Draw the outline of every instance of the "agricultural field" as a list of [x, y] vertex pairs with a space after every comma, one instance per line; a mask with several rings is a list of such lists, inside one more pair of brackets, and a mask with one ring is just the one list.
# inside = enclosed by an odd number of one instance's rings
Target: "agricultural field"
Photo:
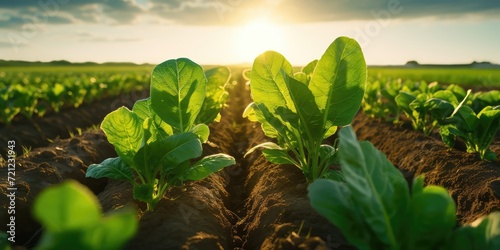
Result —
[[[82, 90], [98, 89], [96, 96], [82, 95], [80, 104], [62, 102], [61, 109], [49, 109], [44, 115], [19, 113], [1, 125], [2, 163], [0, 174], [3, 210], [0, 221], [15, 231], [15, 248], [65, 249], [69, 246], [86, 249], [409, 249], [413, 244], [427, 250], [439, 246], [448, 249], [494, 249], [498, 246], [500, 195], [500, 138], [497, 134], [500, 123], [500, 98], [498, 85], [476, 88], [465, 81], [456, 84], [430, 83], [439, 79], [467, 79], [474, 71], [459, 73], [451, 69], [435, 70], [429, 75], [420, 70], [407, 70], [399, 77], [400, 70], [367, 70], [359, 45], [352, 39], [340, 38], [331, 44], [324, 56], [303, 67], [294, 67], [279, 53], [267, 52], [258, 56], [251, 67], [201, 66], [186, 58], [168, 60], [147, 71], [144, 67], [74, 68], [49, 67], [25, 70], [7, 68], [2, 71], [3, 90], [19, 85], [39, 94], [31, 108], [37, 111], [41, 104], [51, 103], [39, 86], [56, 82], [68, 90], [75, 79], [80, 79]], [[8, 213], [15, 208], [15, 225]], [[336, 54], [340, 47], [352, 53]], [[353, 63], [349, 68], [341, 68], [347, 61]], [[15, 201], [9, 198], [15, 186]], [[464, 241], [462, 237], [472, 237], [474, 241]], [[332, 71], [332, 64], [341, 67]], [[477, 115], [471, 123], [470, 114]], [[13, 237], [8, 231], [4, 238]]]
[[488, 0], [467, 1], [404, 1], [394, 0], [322, 1], [270, 0], [254, 1], [198, 0], [14, 1], [0, 1], [0, 250], [122, 250], [162, 249], [173, 250], [500, 250], [500, 32], [500, 2]]

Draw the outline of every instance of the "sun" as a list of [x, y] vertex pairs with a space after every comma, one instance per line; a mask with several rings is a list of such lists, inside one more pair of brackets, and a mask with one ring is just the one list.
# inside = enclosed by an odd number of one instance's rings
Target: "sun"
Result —
[[284, 37], [283, 30], [280, 26], [265, 19], [258, 19], [246, 24], [238, 30], [236, 38], [237, 38], [236, 46], [237, 54], [241, 62], [252, 62], [259, 55], [268, 50], [274, 50], [279, 52], [283, 50], [285, 40]]

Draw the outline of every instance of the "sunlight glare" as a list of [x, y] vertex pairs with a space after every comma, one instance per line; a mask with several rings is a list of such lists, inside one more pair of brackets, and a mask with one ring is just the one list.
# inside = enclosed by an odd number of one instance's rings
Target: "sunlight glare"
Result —
[[260, 54], [268, 50], [274, 50], [283, 53], [285, 44], [284, 43], [283, 31], [281, 27], [264, 19], [258, 19], [246, 24], [238, 31], [236, 47], [237, 55], [242, 62], [252, 62]]

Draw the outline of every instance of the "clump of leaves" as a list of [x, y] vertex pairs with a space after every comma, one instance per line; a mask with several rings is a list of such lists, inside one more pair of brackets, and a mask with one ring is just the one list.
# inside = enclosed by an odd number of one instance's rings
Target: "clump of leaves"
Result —
[[349, 125], [360, 107], [364, 92], [366, 79], [366, 64], [360, 46], [355, 40], [345, 37], [339, 37], [331, 44], [321, 58], [310, 63], [299, 72], [293, 73], [292, 65], [279, 53], [272, 51], [265, 52], [255, 59], [251, 72], [250, 86], [254, 102], [249, 105], [245, 111], [243, 116], [251, 120], [261, 122], [263, 130], [268, 137], [276, 138], [277, 142], [266, 142], [248, 150], [247, 155], [258, 148], [263, 148], [263, 154], [270, 162], [280, 164], [293, 164], [302, 170], [306, 178], [310, 181], [326, 176], [338, 176], [329, 166], [336, 161], [336, 147], [321, 143], [324, 139], [334, 134], [338, 126]]
[[210, 132], [209, 127], [205, 124], [213, 121], [217, 118], [227, 95], [225, 88], [230, 76], [229, 68], [215, 68], [204, 73], [202, 67], [186, 58], [169, 60], [155, 67], [152, 77], [150, 98], [138, 101], [134, 105], [132, 110], [122, 107], [107, 115], [101, 124], [101, 128], [105, 133], [109, 142], [113, 144], [119, 157], [107, 159], [101, 163], [89, 166], [86, 176], [96, 178], [109, 178], [129, 181], [134, 187], [134, 198], [147, 203], [148, 210], [152, 210], [170, 187], [179, 185], [186, 181], [200, 180], [221, 169], [235, 163], [234, 157], [224, 154], [216, 154], [208, 156], [196, 161], [202, 154], [202, 143], [207, 142]]

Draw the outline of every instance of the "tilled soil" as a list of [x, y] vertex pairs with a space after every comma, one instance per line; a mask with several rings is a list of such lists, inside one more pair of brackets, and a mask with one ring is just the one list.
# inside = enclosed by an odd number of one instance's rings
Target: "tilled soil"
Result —
[[[172, 187], [153, 212], [147, 212], [144, 204], [132, 199], [132, 186], [126, 182], [88, 179], [84, 177], [87, 166], [117, 155], [101, 131], [90, 131], [74, 138], [60, 140], [46, 147], [37, 148], [24, 157], [17, 157], [16, 182], [17, 191], [16, 210], [16, 235], [20, 246], [33, 246], [40, 231], [39, 225], [31, 219], [30, 211], [33, 199], [43, 188], [69, 178], [75, 179], [90, 187], [98, 196], [104, 211], [108, 212], [126, 205], [136, 206], [138, 212], [139, 232], [127, 245], [126, 249], [351, 249], [337, 229], [312, 209], [307, 198], [307, 183], [301, 171], [293, 166], [269, 164], [258, 150], [244, 158], [243, 156], [248, 149], [269, 139], [265, 137], [258, 124], [252, 123], [240, 116], [251, 99], [247, 88], [241, 80], [231, 91], [228, 106], [222, 110], [222, 121], [210, 125], [211, 133], [208, 144], [204, 145], [204, 154], [225, 153], [235, 156], [237, 164], [197, 182], [185, 183], [182, 187]], [[479, 160], [472, 155], [456, 150], [450, 150], [433, 137], [427, 137], [420, 133], [369, 119], [360, 113], [355, 119], [354, 126], [360, 139], [370, 140], [387, 155], [394, 165], [410, 175], [426, 174], [426, 183], [446, 186], [458, 204], [457, 215], [461, 223], [468, 223], [481, 216], [499, 209], [500, 185], [499, 162], [490, 163]], [[1, 205], [0, 223], [6, 223], [6, 168], [0, 168]], [[498, 140], [493, 148], [498, 154]]]
[[[382, 123], [374, 119], [370, 119], [360, 112], [354, 120], [353, 125], [359, 140], [366, 140], [370, 141], [387, 156], [390, 161], [397, 167], [413, 176], [424, 174], [426, 184], [440, 185], [448, 190], [457, 204], [457, 218], [460, 223], [469, 223], [484, 215], [500, 210], [500, 161], [490, 162], [481, 160], [475, 155], [464, 152], [464, 148], [453, 149], [447, 148], [438, 137], [425, 136], [422, 132], [411, 130], [408, 125], [399, 127], [386, 123]], [[500, 146], [497, 139], [490, 148], [500, 156]]]

